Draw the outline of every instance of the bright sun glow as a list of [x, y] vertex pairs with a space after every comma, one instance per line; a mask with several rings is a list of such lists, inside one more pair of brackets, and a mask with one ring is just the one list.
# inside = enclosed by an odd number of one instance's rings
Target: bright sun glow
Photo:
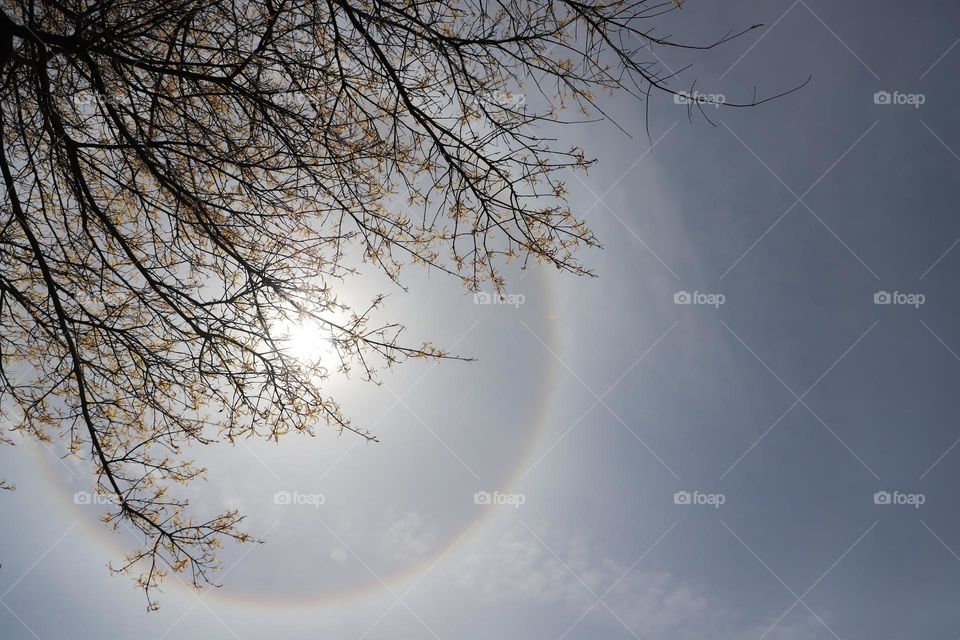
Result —
[[320, 364], [331, 364], [332, 359], [336, 357], [336, 350], [331, 341], [330, 332], [318, 323], [311, 321], [288, 321], [281, 324], [278, 337], [283, 349], [305, 364], [313, 365]]

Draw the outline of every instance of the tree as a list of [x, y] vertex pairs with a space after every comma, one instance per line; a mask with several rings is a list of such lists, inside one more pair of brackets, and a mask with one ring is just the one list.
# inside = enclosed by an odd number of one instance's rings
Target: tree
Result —
[[588, 273], [575, 252], [598, 241], [564, 203], [563, 172], [590, 164], [579, 149], [562, 150], [537, 134], [536, 124], [557, 122], [569, 110], [603, 115], [593, 92], [620, 89], [648, 101], [653, 93], [679, 94], [648, 48], [710, 48], [745, 33], [732, 34], [702, 47], [688, 47], [654, 35], [652, 23], [675, 3], [524, 0], [427, 0], [337, 0], [238, 2], [195, 0], [5, 1], [0, 6], [0, 170], [4, 184], [0, 229], [0, 398], [24, 415], [13, 430], [40, 440], [63, 439], [72, 455], [90, 457], [98, 489], [117, 505], [103, 519], [110, 525], [127, 522], [143, 534], [145, 543], [116, 570], [135, 573], [148, 598], [168, 571], [187, 572], [197, 587], [208, 581], [222, 540], [249, 541], [236, 511], [195, 522], [173, 488], [203, 473], [179, 454], [184, 444], [312, 432], [318, 422], [376, 439], [349, 421], [317, 382], [330, 371], [296, 359], [285, 341], [284, 322], [308, 320], [326, 328], [338, 355], [338, 369], [372, 379], [381, 368], [410, 357], [450, 357], [431, 344], [405, 345], [399, 325], [375, 320], [381, 298], [357, 312], [338, 303], [335, 284], [354, 271], [356, 254], [398, 283], [409, 265], [426, 265], [461, 279], [467, 289], [504, 285], [499, 269], [510, 259], [544, 263], [577, 274]]

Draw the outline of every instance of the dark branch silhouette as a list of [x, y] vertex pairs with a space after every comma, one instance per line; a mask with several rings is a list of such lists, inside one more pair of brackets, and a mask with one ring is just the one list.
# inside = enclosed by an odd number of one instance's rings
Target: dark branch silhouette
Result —
[[[0, 165], [4, 190], [0, 219], [0, 399], [24, 414], [13, 430], [41, 440], [64, 440], [73, 456], [91, 456], [99, 490], [117, 505], [104, 518], [109, 525], [131, 524], [146, 540], [117, 570], [134, 572], [149, 598], [167, 572], [188, 572], [197, 587], [209, 581], [221, 540], [249, 541], [236, 511], [194, 522], [174, 489], [203, 473], [179, 455], [184, 444], [306, 433], [321, 423], [376, 439], [349, 420], [317, 384], [331, 370], [302, 362], [291, 352], [283, 328], [290, 320], [322, 326], [337, 354], [335, 369], [375, 380], [376, 372], [406, 358], [450, 356], [429, 344], [405, 345], [400, 326], [374, 319], [381, 299], [356, 312], [336, 300], [336, 285], [364, 260], [401, 284], [403, 269], [422, 264], [459, 278], [470, 291], [487, 282], [502, 291], [505, 262], [543, 263], [577, 274], [589, 274], [576, 252], [598, 241], [565, 204], [562, 174], [590, 165], [580, 149], [565, 150], [537, 133], [537, 125], [560, 121], [563, 112], [605, 116], [594, 94], [619, 89], [648, 102], [653, 94], [681, 94], [651, 50], [710, 49], [756, 27], [701, 45], [684, 45], [654, 34], [655, 19], [680, 3], [509, 0], [234, 2], [195, 0], [3, 1], [0, 7]], [[755, 98], [723, 106], [755, 106], [771, 98]]]

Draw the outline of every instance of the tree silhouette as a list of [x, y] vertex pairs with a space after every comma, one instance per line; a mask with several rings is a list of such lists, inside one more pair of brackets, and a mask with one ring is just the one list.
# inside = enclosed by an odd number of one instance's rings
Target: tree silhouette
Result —
[[[335, 297], [336, 284], [355, 270], [357, 255], [400, 284], [403, 270], [419, 263], [449, 274], [474, 291], [485, 281], [502, 290], [504, 262], [542, 262], [572, 273], [588, 273], [575, 252], [598, 241], [564, 203], [563, 173], [590, 164], [579, 149], [563, 150], [537, 133], [536, 124], [560, 122], [563, 113], [603, 114], [594, 93], [619, 89], [648, 102], [653, 93], [677, 93], [653, 49], [711, 48], [746, 31], [695, 48], [653, 34], [655, 19], [680, 3], [523, 0], [346, 1], [80, 0], [61, 2], [4, 0], [0, 6], [0, 167], [4, 186], [0, 230], [0, 401], [22, 414], [12, 430], [43, 441], [61, 439], [74, 456], [91, 458], [98, 490], [116, 502], [104, 521], [135, 526], [146, 542], [116, 570], [134, 573], [153, 607], [152, 591], [169, 571], [186, 572], [197, 587], [209, 581], [222, 540], [249, 541], [236, 511], [195, 522], [173, 488], [203, 473], [179, 455], [184, 444], [307, 432], [324, 423], [372, 440], [375, 436], [352, 424], [318, 383], [331, 370], [296, 359], [285, 339], [284, 323], [308, 321], [324, 328], [336, 353], [336, 369], [373, 379], [379, 369], [409, 357], [448, 357], [432, 345], [405, 345], [399, 325], [375, 320], [379, 297], [366, 309], [348, 310]], [[734, 107], [765, 102], [755, 97]]]

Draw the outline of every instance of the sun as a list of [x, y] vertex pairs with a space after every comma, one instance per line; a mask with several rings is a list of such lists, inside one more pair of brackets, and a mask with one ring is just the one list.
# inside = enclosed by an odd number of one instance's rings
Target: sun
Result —
[[307, 365], [318, 365], [325, 364], [329, 365], [336, 356], [336, 349], [332, 341], [332, 335], [330, 331], [318, 322], [309, 320], [287, 320], [277, 324], [277, 342], [282, 350]]

